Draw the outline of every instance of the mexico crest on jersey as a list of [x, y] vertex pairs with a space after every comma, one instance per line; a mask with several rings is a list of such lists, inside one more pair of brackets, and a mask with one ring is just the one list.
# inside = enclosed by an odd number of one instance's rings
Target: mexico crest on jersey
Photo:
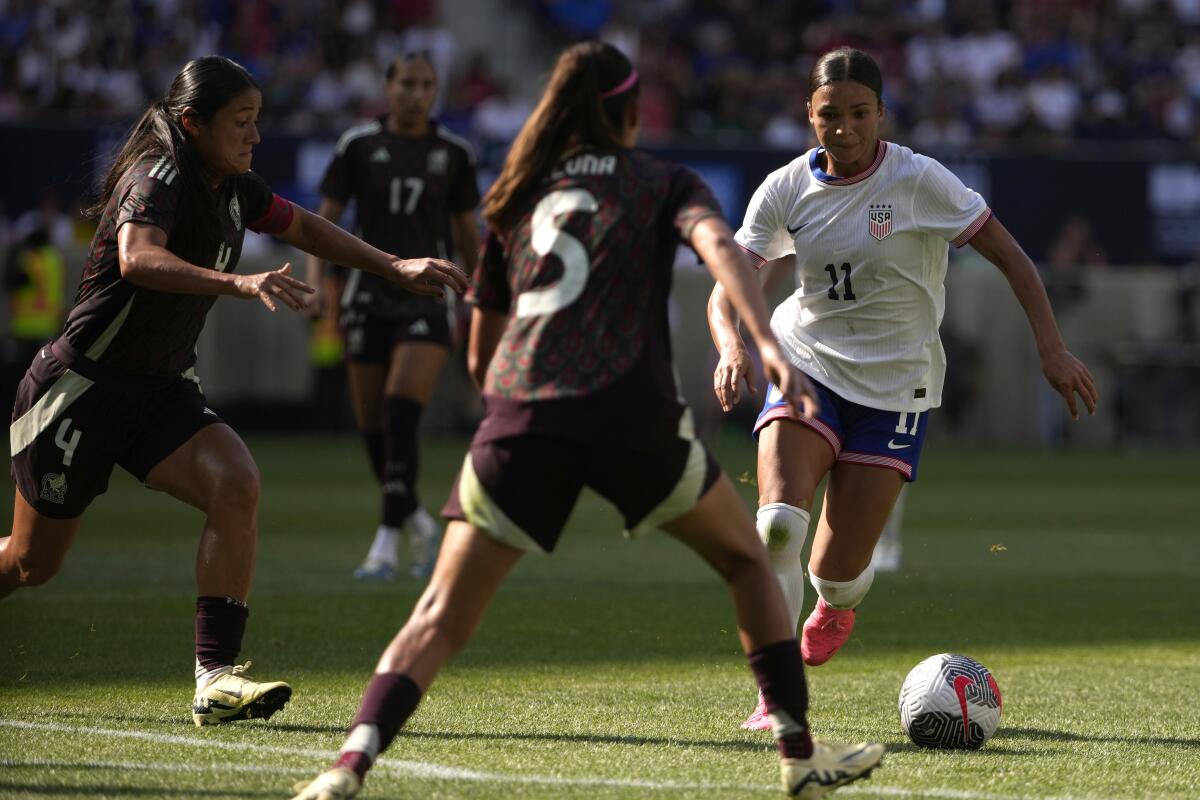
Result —
[[427, 171], [433, 174], [443, 174], [447, 172], [448, 164], [448, 151], [444, 148], [439, 148], [429, 152], [427, 159]]
[[892, 232], [893, 211], [891, 205], [883, 205], [871, 204], [868, 213], [870, 235], [877, 240], [881, 240]]
[[228, 207], [229, 213], [234, 225], [235, 230], [241, 230], [242, 226], [240, 203], [235, 193], [230, 202]]
[[40, 497], [46, 500], [60, 505], [64, 503], [67, 490], [67, 485], [65, 473], [47, 473], [42, 476]]

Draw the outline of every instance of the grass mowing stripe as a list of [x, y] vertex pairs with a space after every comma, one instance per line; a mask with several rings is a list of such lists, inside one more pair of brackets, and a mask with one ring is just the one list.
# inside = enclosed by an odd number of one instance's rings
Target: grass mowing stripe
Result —
[[[779, 793], [777, 785], [729, 785], [631, 779], [572, 778], [473, 771], [421, 762], [380, 758], [373, 770], [424, 778], [484, 782], [574, 786], [607, 786], [665, 791], [711, 791], [746, 790]], [[130, 730], [110, 729], [54, 723], [36, 723], [19, 720], [0, 719], [0, 727], [135, 739], [165, 744], [332, 759], [337, 755], [334, 751], [232, 742], [207, 741], [191, 737]], [[214, 768], [225, 771], [295, 775], [303, 770], [295, 768], [244, 765], [196, 766], [173, 763], [69, 762], [39, 760], [31, 761], [0, 760], [0, 767], [50, 767], [64, 769], [127, 770], [211, 773]], [[839, 790], [839, 794], [858, 794], [893, 797], [928, 797], [946, 800], [1080, 800], [1066, 796], [1048, 797], [1017, 796], [933, 788], [917, 790], [883, 786], [851, 786]]]

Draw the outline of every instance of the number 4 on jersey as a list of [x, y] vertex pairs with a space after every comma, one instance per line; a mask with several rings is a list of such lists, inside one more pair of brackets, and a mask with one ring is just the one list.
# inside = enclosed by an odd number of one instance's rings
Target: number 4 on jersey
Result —
[[64, 466], [70, 466], [72, 462], [74, 453], [78, 445], [83, 432], [77, 429], [73, 433], [70, 429], [72, 418], [66, 418], [61, 423], [56, 433], [55, 440], [55, 444], [63, 450], [63, 457], [62, 462]]

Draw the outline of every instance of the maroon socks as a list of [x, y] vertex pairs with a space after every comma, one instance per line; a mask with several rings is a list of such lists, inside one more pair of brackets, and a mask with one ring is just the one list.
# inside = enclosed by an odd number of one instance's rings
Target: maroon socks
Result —
[[350, 768], [362, 779], [380, 753], [386, 750], [400, 729], [416, 709], [422, 696], [422, 691], [413, 680], [404, 674], [383, 673], [374, 675], [368, 686], [335, 766]]
[[197, 598], [195, 629], [195, 651], [198, 674], [232, 666], [239, 655], [248, 616], [248, 606], [243, 602], [227, 597], [202, 596]]
[[748, 660], [764, 699], [765, 705], [772, 718], [780, 755], [786, 758], [806, 758], [811, 756], [813, 747], [807, 721], [808, 696], [803, 664], [797, 640], [793, 638], [759, 648], [748, 655]]

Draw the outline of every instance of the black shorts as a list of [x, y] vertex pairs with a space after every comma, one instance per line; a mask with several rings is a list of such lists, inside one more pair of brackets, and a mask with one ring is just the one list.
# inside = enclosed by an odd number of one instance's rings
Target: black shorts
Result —
[[144, 483], [149, 471], [205, 427], [222, 420], [209, 408], [196, 380], [184, 377], [119, 379], [96, 368], [95, 364], [73, 361], [70, 369], [46, 346], [35, 356], [18, 389], [10, 430], [11, 474], [24, 499], [44, 516], [63, 519], [78, 517], [97, 496], [105, 492], [115, 463]]
[[627, 536], [638, 536], [687, 513], [720, 477], [720, 468], [700, 441], [682, 439], [654, 453], [537, 434], [527, 434], [493, 441], [473, 442], [442, 514], [447, 519], [466, 521], [502, 543], [525, 551], [536, 547], [552, 553], [583, 486], [588, 486], [613, 503], [624, 517]]
[[444, 307], [426, 315], [391, 319], [373, 316], [355, 316], [347, 321], [345, 327], [345, 349], [347, 360], [352, 363], [365, 364], [390, 364], [395, 346], [404, 343], [427, 343], [449, 348], [451, 344], [451, 334], [449, 322]]

